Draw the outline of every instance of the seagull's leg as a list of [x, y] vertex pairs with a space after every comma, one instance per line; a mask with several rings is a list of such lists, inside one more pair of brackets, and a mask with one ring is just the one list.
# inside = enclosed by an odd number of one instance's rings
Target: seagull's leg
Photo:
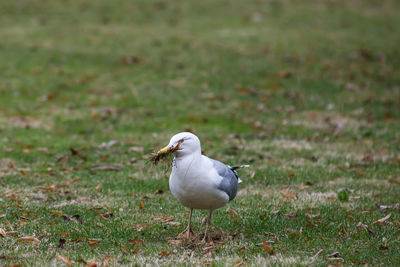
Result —
[[191, 220], [192, 216], [193, 208], [190, 209], [189, 222], [187, 228], [182, 232], [178, 235], [178, 238], [189, 238], [194, 235], [195, 235], [195, 234], [191, 228]]
[[207, 240], [208, 230], [211, 224], [211, 221], [213, 210], [210, 210], [209, 216], [207, 222], [206, 228], [204, 236], [202, 240], [202, 242], [205, 242]]

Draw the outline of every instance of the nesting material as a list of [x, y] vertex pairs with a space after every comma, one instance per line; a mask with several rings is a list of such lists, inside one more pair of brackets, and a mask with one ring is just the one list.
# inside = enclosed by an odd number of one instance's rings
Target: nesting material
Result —
[[151, 157], [150, 159], [153, 164], [156, 165], [157, 165], [159, 161], [166, 158], [171, 154], [176, 151], [180, 149], [180, 145], [182, 144], [184, 140], [182, 139], [179, 141], [178, 141], [177, 145], [173, 147], [167, 149], [165, 152], [161, 153], [157, 153], [152, 156]]

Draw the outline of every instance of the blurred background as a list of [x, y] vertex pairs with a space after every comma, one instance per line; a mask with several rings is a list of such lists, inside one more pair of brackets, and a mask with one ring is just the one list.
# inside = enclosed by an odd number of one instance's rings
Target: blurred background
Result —
[[[115, 245], [133, 246], [128, 239], [142, 239], [148, 246], [142, 250], [152, 256], [171, 249], [164, 239], [176, 235], [180, 229], [155, 223], [146, 230], [135, 228], [135, 223], [150, 223], [156, 211], [159, 216], [176, 216], [176, 220], [184, 222], [185, 210], [168, 194], [155, 193], [168, 191], [168, 163], [154, 168], [149, 162], [149, 154], [166, 145], [174, 133], [193, 130], [199, 137], [206, 155], [232, 165], [251, 163], [252, 167], [241, 171], [242, 184], [237, 199], [229, 206], [241, 216], [225, 222], [225, 210], [215, 214], [215, 226], [234, 234], [240, 224], [241, 236], [216, 254], [234, 261], [239, 247], [247, 246], [249, 258], [264, 252], [260, 242], [274, 238], [282, 238], [273, 245], [276, 252], [299, 260], [307, 250], [312, 257], [321, 247], [327, 252], [339, 251], [346, 263], [367, 261], [374, 265], [384, 262], [393, 264], [396, 243], [395, 224], [373, 229], [377, 237], [373, 240], [363, 228], [355, 228], [349, 217], [370, 225], [381, 217], [377, 204], [392, 206], [399, 201], [400, 135], [400, 15], [400, 2], [395, 0], [246, 0], [163, 1], [159, 0], [61, 0], [1, 0], [0, 5], [0, 193], [0, 210], [7, 210], [7, 219], [21, 235], [34, 235], [42, 241], [39, 251], [28, 247], [15, 252], [14, 262], [31, 264], [40, 258], [45, 264], [56, 256], [54, 248], [61, 238], [66, 239], [65, 252], [78, 261], [78, 254], [95, 258], [109, 254], [121, 257]], [[71, 243], [73, 239], [94, 237], [104, 240], [93, 249], [85, 243]], [[71, 216], [77, 214], [84, 220], [77, 232], [72, 230], [75, 222], [56, 215], [63, 213]], [[0, 250], [6, 256], [13, 239], [9, 237]], [[105, 214], [113, 212], [106, 221], [93, 212], [93, 208]], [[311, 210], [321, 214], [321, 219], [305, 216]], [[337, 191], [348, 187], [344, 197], [337, 198]], [[361, 212], [372, 209], [378, 211], [368, 216]], [[294, 232], [304, 227], [303, 239], [296, 239], [303, 233]], [[386, 240], [378, 250], [376, 240]], [[127, 263], [133, 254], [123, 254]], [[321, 222], [306, 225], [307, 219]], [[71, 231], [71, 237], [60, 236], [67, 231]], [[352, 251], [356, 243], [360, 252]], [[25, 258], [25, 252], [36, 257]], [[391, 219], [399, 220], [397, 212]], [[355, 233], [349, 240], [347, 233]], [[197, 263], [204, 262], [199, 255]]]

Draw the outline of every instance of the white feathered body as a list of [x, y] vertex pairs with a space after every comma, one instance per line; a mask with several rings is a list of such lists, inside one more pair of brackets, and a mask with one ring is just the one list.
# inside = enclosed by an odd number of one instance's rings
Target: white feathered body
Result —
[[229, 202], [229, 198], [228, 194], [221, 190], [217, 190], [217, 185], [221, 183], [222, 178], [213, 167], [213, 164], [209, 158], [200, 154], [192, 154], [181, 157], [176, 157], [174, 160], [172, 170], [169, 181], [170, 189], [175, 198], [183, 205], [190, 208], [199, 209], [204, 209], [213, 210], [221, 207], [225, 205]]

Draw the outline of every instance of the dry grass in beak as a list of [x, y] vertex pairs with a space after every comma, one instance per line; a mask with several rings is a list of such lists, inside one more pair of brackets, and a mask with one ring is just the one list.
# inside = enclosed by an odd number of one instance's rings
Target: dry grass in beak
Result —
[[157, 165], [159, 161], [167, 157], [171, 154], [179, 149], [180, 149], [180, 145], [182, 144], [184, 140], [182, 139], [180, 140], [179, 140], [177, 145], [173, 147], [170, 148], [164, 152], [160, 152], [160, 151], [153, 155], [150, 159], [154, 165]]

